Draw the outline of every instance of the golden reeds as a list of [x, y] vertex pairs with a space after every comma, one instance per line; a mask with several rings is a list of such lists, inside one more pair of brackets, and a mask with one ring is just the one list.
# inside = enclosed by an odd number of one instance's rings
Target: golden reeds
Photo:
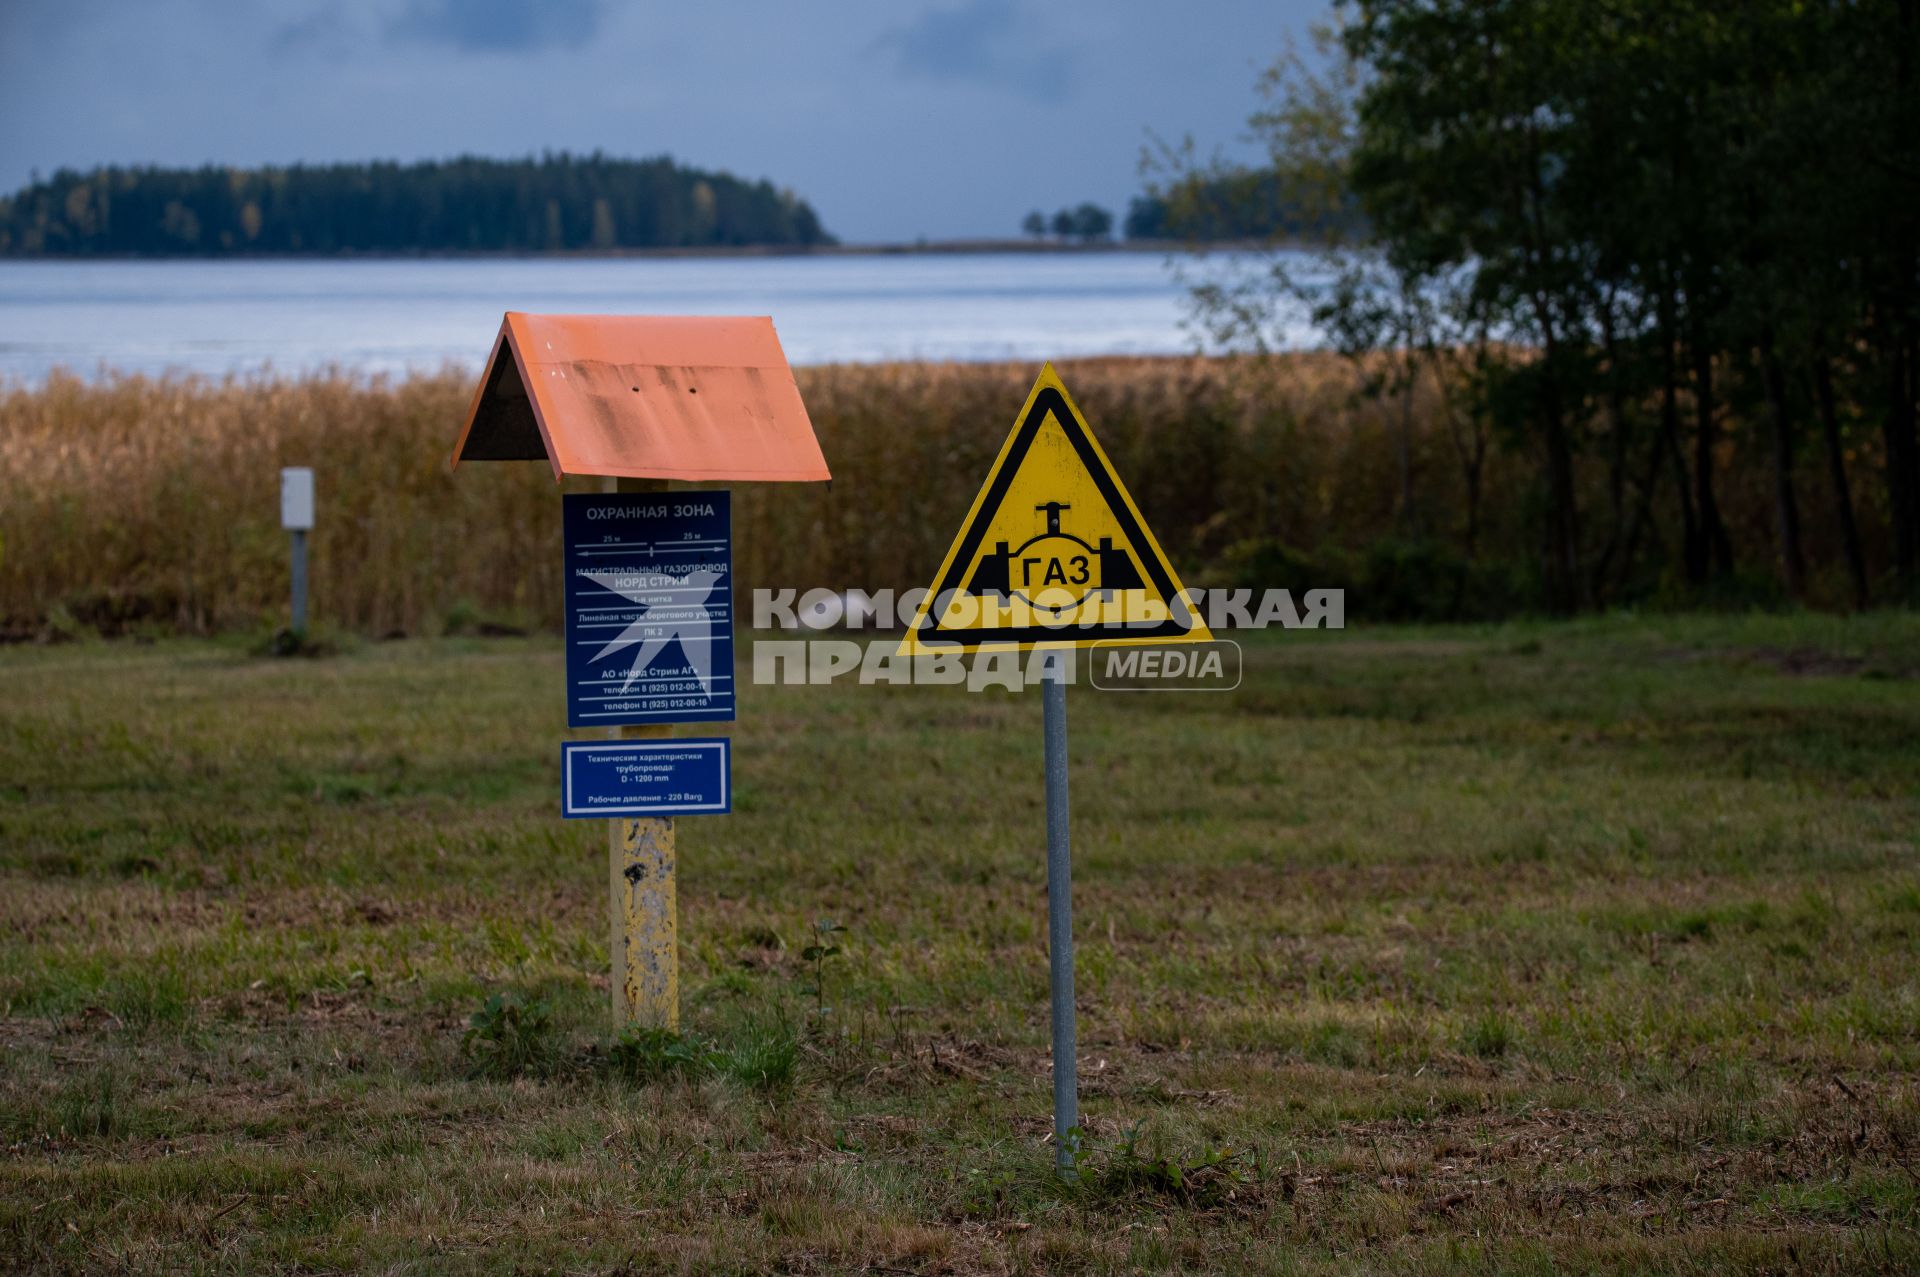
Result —
[[[390, 382], [334, 372], [289, 379], [113, 376], [92, 383], [58, 374], [39, 387], [0, 388], [0, 635], [24, 636], [67, 621], [113, 633], [137, 627], [198, 632], [279, 624], [286, 612], [286, 544], [277, 519], [278, 468], [305, 464], [317, 470], [320, 520], [313, 539], [314, 616], [368, 634], [431, 632], [453, 614], [548, 627], [559, 623], [559, 505], [549, 470], [537, 463], [471, 465], [452, 475], [446, 460], [471, 394], [471, 374], [451, 371]], [[1432, 387], [1423, 387], [1403, 420], [1399, 403], [1359, 398], [1353, 366], [1333, 355], [1305, 354], [1269, 359], [1104, 359], [1063, 363], [1061, 372], [1175, 563], [1190, 581], [1217, 582], [1251, 540], [1341, 563], [1393, 536], [1460, 548], [1465, 524], [1464, 479]], [[831, 485], [741, 485], [735, 490], [738, 586], [904, 589], [927, 583], [1038, 370], [1030, 364], [895, 364], [801, 368], [798, 380], [835, 478]], [[1519, 582], [1532, 574], [1538, 505], [1532, 459], [1524, 449], [1494, 450], [1484, 480], [1478, 544]], [[1724, 500], [1731, 521], [1757, 524], [1747, 543], [1765, 544], [1767, 499], [1760, 466], [1733, 466]], [[1402, 499], [1400, 442], [1404, 419], [1417, 488], [1412, 509]], [[1590, 459], [1581, 479], [1588, 510], [1602, 514], [1600, 461]]]
[[[108, 631], [147, 625], [196, 633], [272, 623], [284, 610], [286, 543], [277, 521], [277, 470], [305, 464], [317, 470], [320, 518], [313, 540], [314, 615], [367, 633], [428, 630], [454, 609], [548, 625], [557, 621], [559, 504], [549, 472], [538, 464], [473, 465], [451, 475], [446, 458], [472, 389], [468, 375], [450, 372], [390, 382], [329, 373], [289, 380], [122, 376], [91, 383], [58, 374], [40, 387], [0, 391], [0, 617], [16, 635], [64, 612]], [[1263, 533], [1310, 545], [1342, 524], [1377, 522], [1392, 502], [1391, 469], [1375, 428], [1358, 427], [1338, 361], [1303, 357], [1266, 365], [1195, 359], [1104, 360], [1065, 365], [1062, 371], [1161, 537], [1183, 566], [1197, 567], [1239, 537]], [[741, 584], [907, 588], [929, 577], [1036, 371], [1027, 365], [898, 365], [803, 368], [799, 382], [836, 479], [832, 485], [741, 485], [735, 503]]]

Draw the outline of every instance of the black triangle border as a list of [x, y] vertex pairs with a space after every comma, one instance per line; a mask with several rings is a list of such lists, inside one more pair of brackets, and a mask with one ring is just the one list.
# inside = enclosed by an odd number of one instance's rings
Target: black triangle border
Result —
[[1051, 627], [1039, 625], [996, 630], [944, 629], [940, 624], [938, 598], [962, 587], [983, 537], [1049, 412], [1056, 418], [1141, 561], [1149, 579], [1173, 611], [1179, 592], [1154, 542], [1146, 533], [1065, 397], [1056, 386], [1041, 386], [1031, 408], [1017, 425], [1013, 440], [979, 507], [980, 515], [969, 522], [948, 568], [927, 598], [925, 624], [915, 632], [917, 641], [925, 645], [958, 647], [1037, 643], [1057, 643], [1088, 639], [1178, 639], [1190, 635], [1196, 626], [1182, 623], [1173, 616], [1152, 627], [1104, 623]]

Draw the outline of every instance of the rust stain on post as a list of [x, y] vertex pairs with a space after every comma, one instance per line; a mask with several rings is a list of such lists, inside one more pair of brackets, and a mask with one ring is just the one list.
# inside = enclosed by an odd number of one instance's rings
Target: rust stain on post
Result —
[[[617, 1022], [678, 1031], [677, 909], [675, 871], [675, 828], [671, 817], [610, 820], [610, 886], [612, 903], [613, 1003]], [[664, 736], [670, 733], [664, 728], [635, 728], [622, 734]]]
[[[678, 979], [675, 821], [667, 818], [618, 818], [609, 822], [609, 876], [612, 911], [612, 1001], [616, 1022], [678, 1032]], [[665, 724], [613, 728], [615, 738], [670, 738], [674, 730]], [[628, 479], [609, 480], [610, 489], [620, 492], [660, 492], [668, 487], [664, 480]]]

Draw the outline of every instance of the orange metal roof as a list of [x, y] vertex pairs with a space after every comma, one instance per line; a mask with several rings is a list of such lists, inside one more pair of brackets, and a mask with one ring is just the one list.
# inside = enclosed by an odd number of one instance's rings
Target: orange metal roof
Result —
[[507, 312], [451, 461], [548, 459], [556, 476], [585, 475], [703, 480], [824, 481], [831, 477], [770, 318], [548, 315]]

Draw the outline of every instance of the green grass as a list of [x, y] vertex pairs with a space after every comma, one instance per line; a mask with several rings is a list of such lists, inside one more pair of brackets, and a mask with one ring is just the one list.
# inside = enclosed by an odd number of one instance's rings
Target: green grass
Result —
[[[747, 687], [735, 728], [736, 814], [680, 822], [684, 1035], [615, 1037], [608, 1011], [605, 825], [557, 817], [560, 646], [550, 639], [367, 643], [325, 660], [262, 660], [236, 642], [0, 649], [0, 1268], [48, 1271], [1431, 1273], [1913, 1271], [1920, 1247], [1920, 619], [1761, 616], [1259, 636], [1233, 694], [1071, 695], [1085, 1173], [1070, 1187], [1050, 1176], [1043, 814], [1038, 697], [937, 687]], [[845, 925], [824, 963], [802, 960], [822, 916]]]

